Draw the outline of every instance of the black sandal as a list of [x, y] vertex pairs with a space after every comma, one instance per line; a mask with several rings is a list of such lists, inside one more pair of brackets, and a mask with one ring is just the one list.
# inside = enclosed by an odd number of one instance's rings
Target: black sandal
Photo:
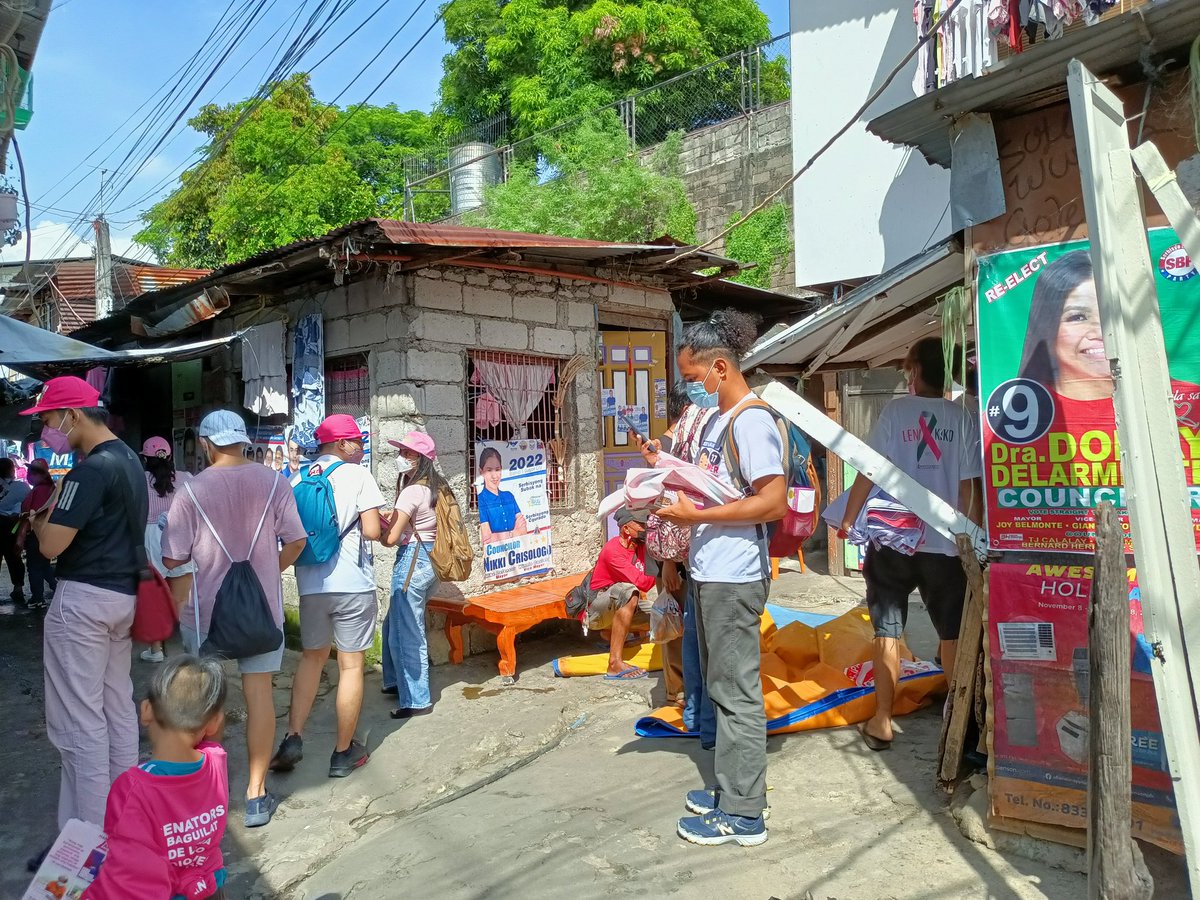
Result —
[[876, 752], [882, 752], [890, 749], [892, 742], [870, 734], [866, 728], [866, 723], [862, 723], [858, 728], [859, 732], [868, 748]]

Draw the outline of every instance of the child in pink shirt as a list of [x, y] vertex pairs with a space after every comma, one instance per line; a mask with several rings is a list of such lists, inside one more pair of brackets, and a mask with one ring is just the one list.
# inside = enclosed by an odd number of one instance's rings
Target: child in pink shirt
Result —
[[221, 745], [209, 741], [223, 730], [226, 687], [221, 667], [215, 660], [183, 655], [170, 658], [154, 676], [147, 699], [141, 702], [141, 722], [147, 727], [152, 747], [152, 759], [123, 773], [113, 784], [107, 802], [104, 827], [108, 840], [108, 854], [95, 880], [84, 894], [84, 900], [194, 900], [220, 896], [225, 874], [220, 844], [226, 825], [228, 798], [226, 755]]

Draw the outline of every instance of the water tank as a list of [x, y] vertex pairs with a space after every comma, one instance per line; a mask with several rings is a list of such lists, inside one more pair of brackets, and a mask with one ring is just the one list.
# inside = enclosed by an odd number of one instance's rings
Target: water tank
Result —
[[502, 170], [498, 153], [493, 145], [481, 142], [471, 142], [454, 147], [449, 151], [451, 214], [456, 215], [483, 206], [485, 187], [500, 183], [502, 179]]

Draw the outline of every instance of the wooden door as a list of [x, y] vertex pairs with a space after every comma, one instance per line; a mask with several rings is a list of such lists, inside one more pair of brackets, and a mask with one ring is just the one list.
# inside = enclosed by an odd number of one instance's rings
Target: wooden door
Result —
[[667, 337], [665, 332], [605, 330], [601, 332], [604, 351], [603, 363], [599, 365], [604, 449], [604, 494], [614, 492], [623, 484], [627, 469], [644, 465], [640, 451], [621, 425], [616, 413], [618, 408], [630, 406], [644, 409], [648, 418], [650, 437], [660, 436], [667, 428], [666, 409], [669, 363], [667, 356]]

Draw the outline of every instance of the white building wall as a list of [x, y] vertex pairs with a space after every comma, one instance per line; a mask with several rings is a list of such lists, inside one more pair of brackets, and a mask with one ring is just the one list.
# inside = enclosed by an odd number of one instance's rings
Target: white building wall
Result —
[[[950, 235], [949, 170], [927, 164], [917, 151], [888, 144], [866, 131], [865, 122], [914, 98], [912, 79], [917, 65], [913, 60], [855, 126], [837, 142], [794, 186], [796, 284], [806, 286], [878, 275]], [[798, 170], [878, 86], [917, 40], [911, 2], [888, 0], [791, 0], [793, 160]]]

